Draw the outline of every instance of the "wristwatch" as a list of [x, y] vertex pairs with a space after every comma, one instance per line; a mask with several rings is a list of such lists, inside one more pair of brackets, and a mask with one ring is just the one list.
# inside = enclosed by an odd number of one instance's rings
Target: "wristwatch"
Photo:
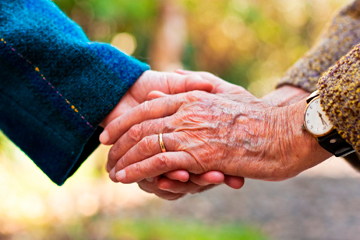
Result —
[[320, 99], [319, 92], [315, 90], [307, 99], [307, 104], [304, 116], [304, 122], [302, 127], [311, 134], [317, 139], [320, 146], [337, 157], [343, 157], [355, 152], [352, 146], [348, 143], [339, 135], [337, 131], [329, 120], [322, 108], [320, 104]]

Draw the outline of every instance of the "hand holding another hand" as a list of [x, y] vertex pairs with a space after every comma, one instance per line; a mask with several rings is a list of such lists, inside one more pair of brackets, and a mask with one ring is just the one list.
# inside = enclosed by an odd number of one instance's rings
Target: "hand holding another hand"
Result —
[[[213, 84], [208, 81], [203, 79], [197, 74], [191, 74], [181, 75], [177, 73], [166, 73], [151, 71], [146, 71], [137, 81], [121, 100], [115, 108], [102, 123], [101, 126], [106, 127], [112, 120], [133, 108], [146, 101], [150, 92], [156, 90], [169, 94], [173, 94], [196, 90], [201, 90], [211, 92], [213, 88]], [[138, 182], [139, 186], [144, 190], [148, 192], [154, 193], [160, 197], [167, 199], [176, 199], [182, 196], [186, 193], [192, 193], [199, 192], [212, 187], [225, 181], [230, 187], [239, 188], [243, 185], [243, 178], [225, 176], [220, 172], [214, 171], [199, 175], [189, 174], [187, 171], [179, 170], [164, 174], [164, 177], [156, 177]], [[109, 172], [111, 168], [114, 167], [116, 162], [109, 161], [107, 165], [107, 169]], [[169, 189], [167, 192], [161, 189]]]
[[[215, 169], [228, 175], [273, 181], [283, 180], [294, 176], [302, 171], [315, 165], [326, 159], [330, 155], [320, 148], [313, 137], [301, 130], [305, 101], [285, 107], [276, 107], [256, 98], [240, 87], [235, 88], [233, 84], [228, 93], [211, 94], [197, 91], [159, 98], [136, 107], [117, 119], [106, 128], [109, 137], [105, 143], [110, 144], [115, 143], [109, 154], [109, 161], [118, 161], [115, 168], [117, 180], [124, 183], [136, 182], [146, 178], [160, 175], [174, 170], [183, 169], [195, 174], [201, 174]], [[158, 137], [158, 133], [163, 133], [164, 142], [168, 151], [164, 153], [160, 152]], [[214, 84], [214, 89], [223, 87]], [[128, 145], [120, 150], [119, 146]], [[155, 96], [161, 93], [151, 93]]]

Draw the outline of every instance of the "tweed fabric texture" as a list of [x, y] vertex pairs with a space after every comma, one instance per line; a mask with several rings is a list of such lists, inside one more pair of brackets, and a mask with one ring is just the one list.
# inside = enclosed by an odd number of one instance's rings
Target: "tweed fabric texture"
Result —
[[86, 36], [80, 27], [71, 20], [53, 3], [49, 0], [0, 0], [0, 129], [33, 160], [35, 164], [57, 184], [61, 185], [70, 177], [99, 144], [98, 137], [102, 130], [97, 126], [110, 112], [114, 108], [121, 98], [143, 72], [149, 69], [147, 65], [127, 55], [108, 44], [91, 42]]
[[278, 87], [285, 85], [293, 85], [311, 92], [315, 91], [318, 81], [322, 74], [326, 71], [360, 42], [360, 1], [358, 0], [352, 2], [339, 11], [325, 29], [318, 41], [316, 45], [299, 60], [288, 70], [278, 83]]
[[318, 85], [320, 92], [321, 104], [340, 135], [355, 148], [357, 152], [360, 152], [360, 45], [358, 45], [339, 61], [320, 78]]

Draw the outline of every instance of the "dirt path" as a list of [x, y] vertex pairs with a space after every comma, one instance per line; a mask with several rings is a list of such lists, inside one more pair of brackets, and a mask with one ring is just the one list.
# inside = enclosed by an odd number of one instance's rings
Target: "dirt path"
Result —
[[208, 223], [232, 223], [236, 222], [250, 224], [259, 228], [273, 239], [280, 240], [350, 240], [359, 239], [360, 233], [360, 178], [348, 177], [324, 177], [322, 173], [318, 178], [314, 173], [304, 174], [293, 179], [278, 183], [273, 183], [251, 180], [247, 180], [244, 189], [237, 191], [222, 187], [205, 193], [190, 196], [175, 202], [170, 202], [155, 200], [148, 205], [137, 209], [139, 216], [144, 214], [148, 217], [162, 217], [197, 220]]

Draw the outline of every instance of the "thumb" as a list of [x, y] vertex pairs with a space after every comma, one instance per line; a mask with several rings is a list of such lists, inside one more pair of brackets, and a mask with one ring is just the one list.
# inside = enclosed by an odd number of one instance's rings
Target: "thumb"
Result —
[[209, 81], [205, 79], [203, 79], [200, 75], [194, 74], [190, 75], [187, 75], [186, 78], [185, 84], [186, 84], [185, 88], [187, 92], [190, 91], [200, 90], [201, 91], [212, 92], [213, 88], [214, 88], [213, 84]]
[[165, 97], [168, 95], [160, 91], [153, 91], [149, 93], [147, 97], [147, 99], [148, 101], [163, 97]]
[[235, 85], [232, 84], [208, 72], [197, 72], [185, 70], [178, 69], [174, 72], [185, 76], [198, 76], [203, 79], [207, 80], [213, 84], [213, 93], [227, 93], [231, 92], [235, 90], [240, 90], [245, 91], [244, 89], [239, 86]]
[[213, 84], [209, 81], [205, 79], [203, 79], [200, 75], [196, 74], [181, 75], [179, 74], [170, 73], [166, 75], [167, 79], [167, 84], [169, 88], [168, 94], [173, 94], [184, 93], [190, 91], [198, 90], [201, 91], [212, 92], [213, 88], [214, 88]]

